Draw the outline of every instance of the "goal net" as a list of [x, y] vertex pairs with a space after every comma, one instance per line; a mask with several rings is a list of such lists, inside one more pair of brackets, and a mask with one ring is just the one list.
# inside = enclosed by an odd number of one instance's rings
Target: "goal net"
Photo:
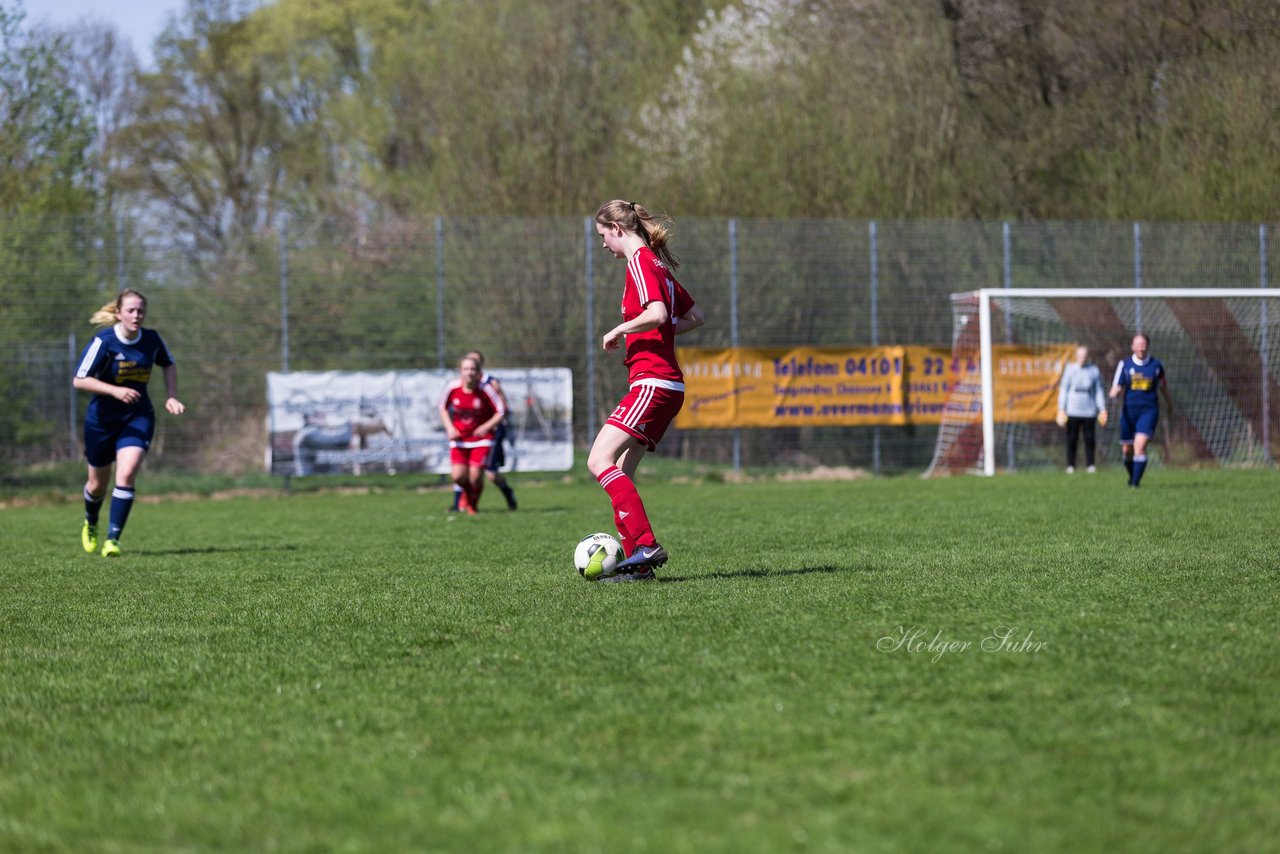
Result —
[[[1148, 452], [1157, 465], [1271, 465], [1280, 449], [1280, 289], [986, 289], [952, 295], [953, 336], [950, 392], [939, 430], [934, 457], [925, 477], [964, 472], [994, 474], [997, 468], [1016, 469], [1064, 465], [1063, 432], [1053, 421], [1061, 372], [1075, 346], [1086, 345], [1108, 391], [1118, 365], [1130, 352], [1131, 336], [1140, 331], [1150, 338], [1150, 354], [1163, 362], [1173, 403], [1171, 412], [1162, 407], [1160, 422]], [[1015, 404], [1022, 393], [1014, 388], [1015, 373], [1004, 354], [1014, 352], [1040, 372], [1032, 378], [1043, 398], [1038, 409]], [[1099, 463], [1117, 462], [1120, 400], [1108, 402], [1110, 421], [1098, 434]]]

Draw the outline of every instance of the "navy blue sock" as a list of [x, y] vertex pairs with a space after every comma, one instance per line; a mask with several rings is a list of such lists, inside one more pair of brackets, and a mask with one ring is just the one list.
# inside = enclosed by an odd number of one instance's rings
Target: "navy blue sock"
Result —
[[462, 487], [455, 483], [453, 491], [453, 500], [452, 509], [456, 511], [460, 509], [460, 500], [463, 492]]
[[514, 491], [506, 480], [501, 480], [496, 483], [506, 499], [509, 506], [514, 504], [516, 500], [515, 498]]
[[83, 495], [85, 510], [85, 518], [91, 526], [97, 526], [101, 508], [106, 495], [95, 497], [90, 494], [86, 485]]
[[135, 492], [134, 488], [117, 486], [113, 489], [109, 517], [109, 525], [107, 539], [118, 540], [126, 523], [134, 502]]
[[1129, 475], [1129, 482], [1132, 484], [1135, 466], [1133, 457], [1124, 457], [1124, 465]]
[[1139, 484], [1144, 474], [1147, 463], [1147, 458], [1144, 454], [1134, 457], [1133, 466], [1133, 470], [1132, 481], [1135, 486]]

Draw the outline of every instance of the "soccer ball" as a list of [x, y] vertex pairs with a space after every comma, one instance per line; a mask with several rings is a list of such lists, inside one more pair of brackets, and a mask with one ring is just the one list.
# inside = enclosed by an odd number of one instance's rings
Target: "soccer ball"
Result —
[[616, 538], [606, 533], [596, 533], [583, 538], [577, 545], [574, 552], [574, 565], [581, 576], [593, 581], [613, 575], [616, 564], [623, 558], [622, 547]]

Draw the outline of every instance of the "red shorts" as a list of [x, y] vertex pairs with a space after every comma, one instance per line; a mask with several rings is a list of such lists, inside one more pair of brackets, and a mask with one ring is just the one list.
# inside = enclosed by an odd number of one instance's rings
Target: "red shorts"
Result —
[[483, 468], [492, 446], [484, 446], [465, 448], [451, 447], [450, 454], [450, 460], [452, 465], [464, 465], [471, 468]]
[[630, 389], [605, 422], [616, 427], [645, 443], [650, 451], [654, 450], [683, 405], [685, 395], [683, 391], [677, 391], [646, 385], [636, 385]]

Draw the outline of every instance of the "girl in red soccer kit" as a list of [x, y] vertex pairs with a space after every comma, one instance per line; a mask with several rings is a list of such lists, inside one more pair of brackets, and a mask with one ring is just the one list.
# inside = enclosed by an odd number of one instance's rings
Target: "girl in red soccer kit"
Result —
[[613, 199], [600, 207], [595, 216], [596, 229], [608, 251], [628, 263], [622, 302], [622, 322], [604, 335], [601, 343], [605, 352], [618, 349], [624, 338], [630, 388], [596, 436], [588, 457], [587, 466], [611, 499], [618, 534], [628, 557], [617, 565], [616, 574], [604, 581], [641, 581], [655, 578], [654, 569], [666, 563], [668, 554], [655, 537], [634, 480], [642, 456], [655, 448], [685, 400], [683, 375], [676, 357], [674, 337], [705, 324], [703, 312], [672, 274], [679, 263], [668, 247], [670, 221], [657, 219], [637, 203]]
[[486, 458], [494, 442], [494, 430], [506, 415], [506, 409], [502, 397], [489, 385], [481, 383], [481, 371], [477, 358], [467, 355], [459, 362], [460, 376], [446, 387], [439, 408], [440, 417], [450, 443], [450, 453], [453, 482], [462, 488], [461, 510], [475, 516], [484, 483], [484, 466]]

